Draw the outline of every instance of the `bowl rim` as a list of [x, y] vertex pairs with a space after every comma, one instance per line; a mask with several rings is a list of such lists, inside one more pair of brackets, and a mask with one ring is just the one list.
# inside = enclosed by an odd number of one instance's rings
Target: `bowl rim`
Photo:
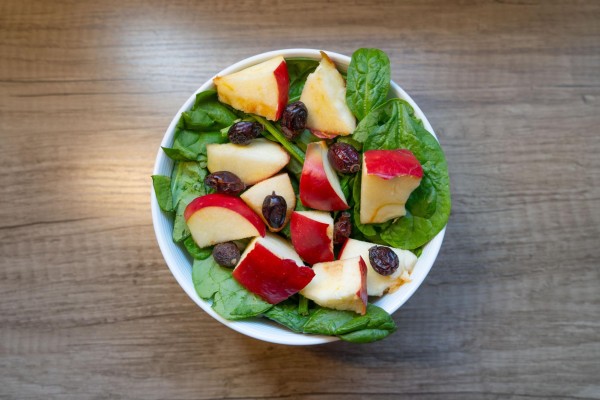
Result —
[[[151, 189], [151, 209], [154, 230], [159, 247], [167, 265], [180, 286], [195, 303], [212, 317], [226, 326], [238, 332], [256, 339], [277, 344], [294, 345], [314, 345], [336, 341], [340, 338], [331, 336], [295, 333], [264, 318], [247, 320], [231, 321], [222, 317], [213, 310], [210, 302], [202, 299], [198, 296], [191, 282], [191, 262], [189, 269], [180, 268], [181, 257], [178, 257], [182, 251], [181, 247], [173, 242], [171, 230], [164, 230], [167, 216], [159, 207], [153, 187]], [[214, 88], [213, 77], [229, 74], [278, 56], [283, 56], [287, 58], [304, 57], [320, 60], [320, 49], [292, 48], [271, 51], [251, 56], [229, 66], [213, 76], [200, 86], [179, 109], [171, 121], [161, 141], [161, 147], [168, 147], [172, 145], [176, 125], [182, 112], [189, 110], [194, 103], [196, 94], [200, 92]], [[446, 230], [446, 225], [424, 248], [411, 275], [411, 281], [401, 286], [404, 290], [393, 302], [389, 299], [401, 290], [382, 297], [374, 302], [391, 314], [398, 310], [414, 293], [420, 286], [431, 269], [438, 255]], [[431, 125], [422, 111], [410, 96], [397, 84], [391, 80], [391, 93], [408, 102], [413, 108], [416, 116], [421, 119], [426, 129], [439, 141]], [[171, 175], [174, 162], [159, 147], [153, 170], [153, 175], [164, 175], [166, 168]], [[350, 62], [350, 57], [339, 53], [323, 50], [334, 62], [339, 69], [346, 70]], [[265, 334], [264, 325], [276, 327], [279, 334], [273, 333]], [[389, 301], [378, 304], [387, 297]], [[189, 262], [190, 257], [186, 256]]]

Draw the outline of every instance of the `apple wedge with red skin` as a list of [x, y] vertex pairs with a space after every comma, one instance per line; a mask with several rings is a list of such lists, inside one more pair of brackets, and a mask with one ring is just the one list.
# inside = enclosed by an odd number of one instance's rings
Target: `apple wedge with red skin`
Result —
[[283, 239], [268, 232], [265, 237], [258, 237], [252, 240], [246, 248], [233, 272], [233, 277], [248, 290], [272, 304], [276, 304], [288, 298], [302, 289], [312, 280], [315, 274], [311, 268], [304, 265], [302, 261], [291, 245]]
[[328, 149], [325, 140], [308, 144], [306, 153], [305, 160], [301, 174], [299, 189], [301, 202], [304, 206], [315, 209], [325, 211], [334, 211], [345, 210], [349, 208], [341, 188], [337, 174], [331, 165], [327, 156]]
[[375, 246], [381, 246], [381, 245], [349, 238], [345, 242], [340, 251], [338, 258], [342, 260], [359, 256], [363, 258], [367, 267], [367, 294], [370, 296], [381, 296], [386, 293], [391, 293], [398, 289], [401, 285], [410, 280], [410, 276], [417, 261], [417, 257], [411, 251], [394, 248], [389, 246], [383, 246], [389, 248], [398, 256], [399, 264], [398, 269], [390, 275], [384, 276], [375, 271], [370, 262], [369, 253], [369, 249]]
[[361, 224], [380, 223], [406, 215], [405, 204], [413, 190], [418, 187], [423, 175], [423, 168], [413, 153], [405, 149], [397, 149], [395, 150], [369, 150], [364, 152], [361, 176], [361, 191], [360, 220]]
[[314, 278], [311, 281], [300, 293], [307, 298], [324, 307], [340, 310], [349, 310], [364, 315], [366, 312], [368, 298], [366, 285], [367, 275], [367, 267], [361, 256], [347, 259], [315, 264], [312, 268], [315, 274]]
[[333, 242], [333, 233], [334, 221], [330, 213], [321, 211], [293, 211], [290, 222], [290, 230], [292, 243], [301, 258], [311, 265], [321, 262], [334, 261]]
[[224, 103], [244, 112], [259, 115], [274, 121], [280, 118], [288, 101], [289, 81], [289, 76], [286, 63], [282, 55], [231, 74], [214, 78], [213, 81], [216, 87], [219, 100]]
[[201, 248], [224, 242], [257, 236], [265, 236], [266, 230], [263, 221], [239, 198], [223, 194], [210, 194], [194, 199], [184, 210], [184, 219], [196, 244]]

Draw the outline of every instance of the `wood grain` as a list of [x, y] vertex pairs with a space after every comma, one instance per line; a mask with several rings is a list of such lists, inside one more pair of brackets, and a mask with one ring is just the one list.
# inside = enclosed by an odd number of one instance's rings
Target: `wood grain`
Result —
[[[26, 1], [4, 0], [0, 8], [0, 399], [240, 399], [253, 398], [327, 400], [340, 399], [600, 399], [600, 1], [425, 1], [419, 2], [291, 1]], [[391, 58], [393, 79], [409, 92], [428, 116], [445, 149], [451, 174], [453, 210], [442, 251], [429, 277], [409, 302], [394, 317], [400, 329], [390, 339], [370, 345], [335, 344], [305, 348], [265, 344], [229, 330], [198, 309], [179, 287], [166, 266], [154, 238], [149, 207], [151, 170], [165, 127], [189, 94], [217, 71], [252, 54], [279, 48], [313, 47], [349, 54], [362, 45], [383, 48]]]

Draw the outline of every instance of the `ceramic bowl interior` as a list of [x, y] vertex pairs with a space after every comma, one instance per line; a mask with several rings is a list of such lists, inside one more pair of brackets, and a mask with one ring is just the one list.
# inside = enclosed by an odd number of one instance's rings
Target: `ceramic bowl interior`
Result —
[[[234, 330], [251, 337], [268, 342], [291, 345], [308, 345], [319, 344], [339, 340], [335, 337], [295, 333], [281, 326], [262, 318], [240, 321], [229, 321], [218, 315], [211, 307], [211, 303], [199, 298], [195, 291], [192, 280], [192, 260], [185, 250], [172, 241], [173, 222], [171, 217], [160, 210], [153, 189], [152, 191], [151, 205], [154, 228], [159, 246], [167, 264], [178, 283], [193, 301], [212, 317]], [[374, 302], [391, 314], [400, 308], [411, 296], [421, 284], [429, 272], [436, 258], [442, 243], [445, 232], [445, 227], [433, 240], [426, 245], [411, 275], [412, 280], [393, 293], [385, 295]], [[320, 60], [319, 50], [311, 49], [288, 49], [264, 53], [243, 60], [221, 71], [216, 75], [226, 75], [267, 60], [279, 55], [289, 58], [294, 57], [307, 57]], [[193, 105], [196, 93], [213, 88], [212, 78], [207, 81], [193, 94], [187, 100], [173, 118], [164, 136], [160, 146], [171, 147], [176, 125], [182, 112], [189, 110]], [[403, 89], [392, 81], [390, 95], [404, 99], [412, 105], [416, 116], [422, 120], [425, 128], [435, 136], [434, 132], [426, 117], [417, 105]], [[171, 176], [173, 162], [160, 148], [156, 158], [153, 174]], [[345, 71], [350, 63], [350, 57], [332, 52], [325, 51], [336, 64], [339, 69]]]

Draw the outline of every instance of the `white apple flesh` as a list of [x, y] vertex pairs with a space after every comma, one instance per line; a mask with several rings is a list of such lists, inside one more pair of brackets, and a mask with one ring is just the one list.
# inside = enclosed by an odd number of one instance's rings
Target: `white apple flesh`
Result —
[[247, 145], [240, 145], [231, 143], [217, 144], [209, 144], [206, 146], [207, 150], [207, 168], [211, 173], [219, 171], [228, 171], [233, 173], [239, 177], [246, 185], [252, 185], [274, 175], [287, 165], [290, 159], [289, 154], [279, 145], [265, 139], [254, 139]]
[[279, 120], [288, 101], [289, 83], [289, 77], [285, 60], [281, 55], [272, 59], [226, 76], [219, 76], [213, 79], [220, 101], [242, 111], [259, 115], [271, 120]]
[[419, 186], [423, 173], [421, 165], [415, 156], [409, 150], [400, 149], [396, 150], [367, 150], [363, 155], [361, 178], [361, 191], [360, 220], [361, 224], [381, 223], [406, 214], [405, 205], [412, 191]]
[[381, 246], [376, 244], [349, 238], [340, 250], [339, 259], [350, 259], [358, 256], [362, 257], [367, 266], [367, 292], [369, 296], [381, 296], [386, 293], [392, 293], [408, 280], [417, 261], [417, 257], [410, 251], [389, 247], [398, 257], [399, 263], [398, 269], [392, 275], [384, 276], [376, 272], [371, 265], [369, 255], [369, 249], [374, 246]]
[[315, 264], [312, 268], [315, 274], [314, 278], [311, 281], [300, 293], [307, 298], [322, 306], [339, 310], [350, 310], [364, 315], [366, 311], [367, 301], [366, 279], [367, 269], [364, 260], [360, 257], [356, 257], [351, 259], [339, 260]]
[[[288, 173], [283, 173], [257, 183], [239, 196], [267, 225], [271, 232], [277, 232], [283, 229], [288, 222], [296, 205], [296, 197]], [[262, 212], [262, 208], [265, 197], [273, 194], [273, 193], [284, 198], [286, 202], [286, 216], [284, 224], [280, 227], [276, 228], [269, 225], [269, 221], [266, 220]]]
[[333, 62], [325, 53], [321, 51], [322, 59], [316, 70], [307, 77], [300, 99], [305, 105], [308, 111], [308, 116], [306, 126], [316, 135], [323, 138], [330, 138], [340, 135], [350, 135], [356, 127], [356, 120], [346, 103], [346, 85], [344, 79]]
[[196, 244], [201, 248], [224, 242], [257, 236], [264, 236], [266, 230], [263, 222], [246, 204], [237, 197], [221, 194], [209, 194], [195, 199], [185, 208], [184, 219]]

